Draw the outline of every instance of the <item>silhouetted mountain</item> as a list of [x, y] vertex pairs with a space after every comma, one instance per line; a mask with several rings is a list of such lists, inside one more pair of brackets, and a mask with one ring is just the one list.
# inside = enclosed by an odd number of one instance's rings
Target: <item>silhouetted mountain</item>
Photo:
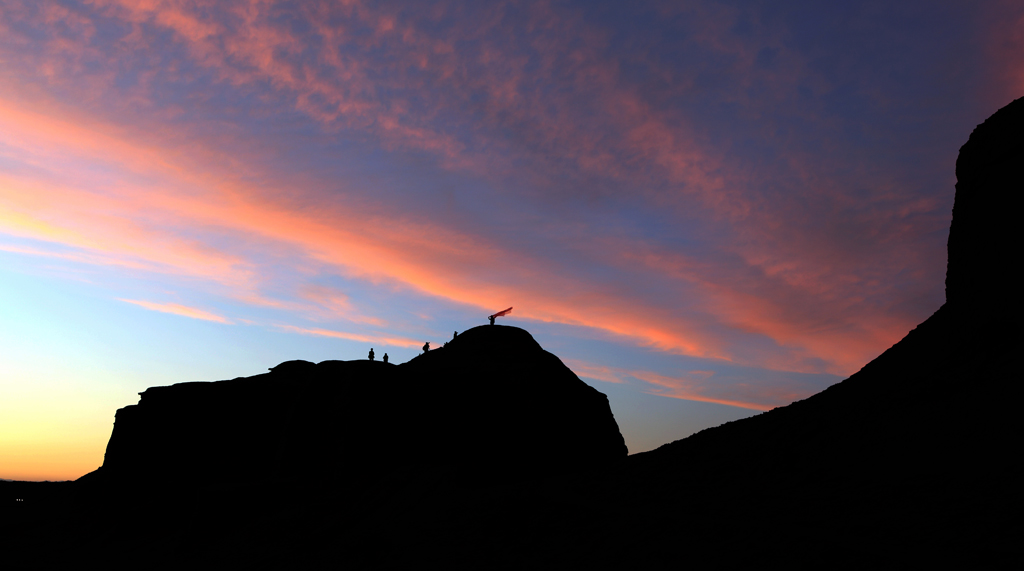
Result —
[[138, 404], [119, 409], [102, 468], [84, 479], [88, 482], [113, 481], [146, 485], [174, 481], [180, 486], [219, 486], [242, 483], [318, 482], [333, 485], [346, 481], [372, 478], [411, 465], [449, 466], [467, 479], [522, 477], [554, 470], [583, 468], [623, 460], [628, 453], [605, 396], [584, 383], [521, 328], [494, 325], [470, 329], [446, 345], [397, 366], [376, 361], [285, 362], [263, 375], [218, 382], [194, 382], [146, 389]]

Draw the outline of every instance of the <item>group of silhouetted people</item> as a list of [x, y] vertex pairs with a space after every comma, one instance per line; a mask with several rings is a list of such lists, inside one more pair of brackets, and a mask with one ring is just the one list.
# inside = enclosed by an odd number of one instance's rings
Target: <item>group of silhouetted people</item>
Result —
[[[508, 308], [510, 309], [498, 314], [492, 315], [488, 317], [491, 325], [494, 325], [496, 317], [504, 314], [512, 308]], [[376, 358], [372, 347], [369, 352], [368, 358], [371, 362]], [[428, 340], [423, 347], [423, 352], [425, 353], [430, 351], [430, 344]], [[383, 357], [383, 362], [388, 364], [388, 355], [385, 353]], [[454, 330], [452, 339], [453, 341], [458, 337], [458, 332]], [[446, 343], [442, 346], [447, 346], [447, 341]]]
[[[430, 350], [430, 343], [426, 342], [423, 347], [424, 354]], [[456, 337], [457, 339], [458, 332], [454, 330], [453, 335], [453, 341]], [[448, 343], [446, 341], [442, 347], [446, 347]]]

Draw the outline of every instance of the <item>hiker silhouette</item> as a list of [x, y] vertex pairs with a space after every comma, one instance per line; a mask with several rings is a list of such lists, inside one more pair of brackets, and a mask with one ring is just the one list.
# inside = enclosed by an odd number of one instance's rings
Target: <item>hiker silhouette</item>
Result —
[[371, 348], [368, 355], [368, 359], [371, 361], [373, 361], [375, 357], [374, 351], [373, 348]]
[[387, 353], [386, 352], [383, 356], [383, 359], [382, 359], [384, 363], [388, 363], [389, 362], [389, 358]]
[[430, 349], [430, 345], [427, 341], [423, 347], [423, 349], [424, 353], [429, 351]]
[[510, 307], [506, 309], [495, 313], [487, 317], [489, 318], [490, 325], [494, 325], [496, 317], [501, 317], [507, 315], [512, 311], [513, 307]]

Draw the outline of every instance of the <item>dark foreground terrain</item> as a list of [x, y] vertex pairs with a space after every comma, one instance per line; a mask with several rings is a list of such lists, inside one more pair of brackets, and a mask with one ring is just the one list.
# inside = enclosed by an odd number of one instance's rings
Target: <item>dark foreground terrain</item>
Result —
[[1022, 518], [1022, 289], [1016, 276], [1021, 259], [1020, 215], [1024, 190], [1024, 105], [1021, 98], [978, 127], [960, 151], [946, 285], [947, 301], [936, 313], [852, 377], [806, 400], [712, 429], [629, 458], [605, 397], [584, 384], [521, 329], [490, 325], [470, 330], [445, 347], [398, 366], [374, 362], [284, 363], [266, 375], [213, 383], [189, 383], [146, 390], [138, 404], [119, 410], [103, 467], [73, 483], [0, 483], [4, 561], [43, 568], [89, 564], [120, 568], [237, 567], [613, 567], [618, 568], [762, 566], [770, 562], [802, 566], [1022, 566]]

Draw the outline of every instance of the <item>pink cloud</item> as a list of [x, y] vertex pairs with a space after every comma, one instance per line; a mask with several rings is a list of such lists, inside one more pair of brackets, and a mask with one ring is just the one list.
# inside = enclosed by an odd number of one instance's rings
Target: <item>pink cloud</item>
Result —
[[578, 376], [610, 383], [625, 383], [627, 378], [634, 378], [647, 383], [648, 387], [645, 392], [659, 396], [699, 402], [706, 402], [753, 410], [764, 411], [810, 395], [794, 393], [780, 393], [776, 387], [769, 386], [755, 387], [741, 387], [739, 391], [734, 386], [717, 383], [713, 371], [696, 370], [688, 371], [685, 375], [676, 377], [663, 375], [655, 372], [595, 365], [577, 360], [567, 360], [566, 363]]
[[610, 383], [620, 384], [625, 382], [616, 369], [610, 367], [593, 365], [585, 362], [571, 359], [563, 359], [564, 363], [578, 376]]
[[320, 285], [307, 284], [300, 287], [297, 293], [299, 297], [316, 305], [316, 309], [312, 311], [316, 317], [322, 317], [324, 313], [332, 318], [342, 318], [355, 323], [368, 324], [377, 327], [385, 327], [386, 323], [384, 320], [360, 314], [354, 308], [348, 296], [338, 289]]
[[677, 378], [646, 371], [629, 371], [629, 375], [637, 378], [653, 386], [649, 392], [662, 396], [700, 402], [706, 402], [754, 410], [765, 411], [775, 407], [763, 404], [710, 396], [702, 393], [709, 392], [714, 388], [707, 386], [706, 381], [713, 373], [706, 371], [691, 371], [688, 377]]
[[317, 328], [307, 328], [285, 325], [280, 325], [278, 328], [285, 331], [308, 335], [337, 338], [368, 343], [372, 343], [381, 346], [391, 346], [411, 348], [418, 348], [422, 346], [422, 342], [406, 338], [383, 335], [367, 335]]
[[173, 303], [159, 303], [140, 300], [120, 299], [120, 301], [137, 305], [150, 310], [165, 313], [167, 313], [202, 320], [226, 324], [230, 324], [231, 320], [204, 310]]

